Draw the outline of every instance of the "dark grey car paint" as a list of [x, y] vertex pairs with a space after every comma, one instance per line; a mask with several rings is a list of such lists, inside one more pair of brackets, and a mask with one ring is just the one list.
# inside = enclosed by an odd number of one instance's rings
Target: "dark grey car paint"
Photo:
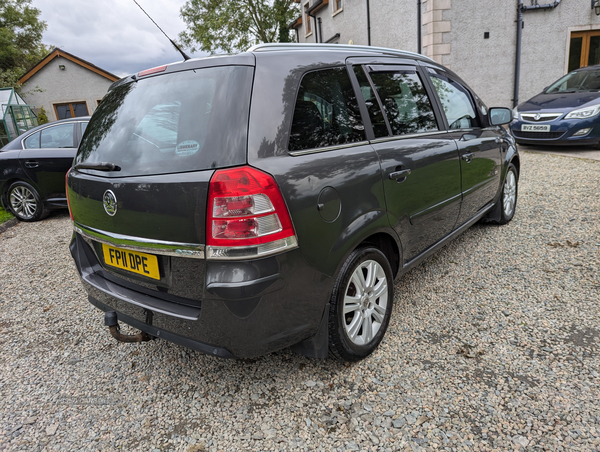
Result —
[[[248, 164], [271, 174], [277, 181], [291, 215], [300, 248], [285, 253], [260, 259], [243, 261], [205, 261], [205, 273], [169, 282], [167, 268], [174, 268], [175, 257], [160, 256], [165, 279], [154, 284], [132, 274], [127, 278], [102, 264], [102, 254], [76, 233], [70, 248], [92, 302], [102, 310], [116, 310], [123, 319], [154, 335], [170, 334], [169, 339], [204, 352], [222, 356], [251, 357], [296, 344], [315, 335], [322, 322], [336, 276], [346, 257], [365, 240], [382, 247], [398, 276], [446, 242], [459, 221], [462, 193], [457, 190], [456, 180], [460, 179], [459, 146], [462, 136], [452, 136], [445, 132], [373, 142], [366, 142], [289, 154], [287, 147], [298, 86], [303, 75], [310, 70], [347, 65], [349, 58], [354, 62], [389, 63], [390, 57], [330, 51], [264, 52], [189, 62], [171, 66], [159, 78], [172, 71], [226, 64], [256, 65], [250, 110], [247, 157]], [[213, 171], [209, 170], [167, 176], [119, 178], [96, 177], [73, 170], [68, 177], [74, 221], [90, 227], [140, 237], [204, 244], [207, 186]], [[397, 198], [406, 197], [411, 183], [418, 183], [420, 166], [449, 161], [455, 175], [447, 192], [407, 211], [392, 205], [384, 187], [392, 185], [399, 189]], [[184, 286], [192, 283], [204, 288], [200, 299], [190, 295], [189, 307], [200, 301], [199, 320], [155, 312], [151, 324], [147, 320], [148, 307], [141, 296], [138, 305], [125, 301], [111, 291], [101, 279], [134, 289], [138, 284], [143, 295], [163, 302], [176, 295], [185, 297]], [[470, 223], [479, 219], [500, 195], [501, 181], [509, 161], [518, 162], [515, 146], [507, 145], [508, 152], [493, 156], [495, 168], [502, 163], [502, 175], [480, 175], [484, 185], [495, 186], [474, 203]], [[117, 194], [121, 216], [109, 217], [102, 212], [102, 193], [109, 187]], [[508, 136], [501, 127], [490, 127], [478, 136], [463, 140], [469, 145]], [[414, 172], [402, 183], [385, 179], [390, 172], [402, 166], [414, 168]], [[365, 108], [361, 106], [367, 139], [373, 138]], [[323, 193], [327, 194], [326, 203], [320, 206]]]

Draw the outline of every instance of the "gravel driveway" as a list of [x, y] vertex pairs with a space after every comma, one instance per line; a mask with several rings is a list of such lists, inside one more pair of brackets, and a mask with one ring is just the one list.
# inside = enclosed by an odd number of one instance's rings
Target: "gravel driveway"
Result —
[[524, 152], [518, 208], [513, 222], [505, 226], [477, 225], [399, 281], [392, 320], [383, 343], [372, 357], [353, 365], [307, 359], [286, 350], [253, 360], [218, 360], [161, 340], [132, 345], [115, 342], [103, 325], [103, 314], [88, 303], [67, 249], [71, 233], [68, 214], [60, 212], [37, 224], [21, 223], [0, 235], [0, 450], [173, 450], [177, 451], [330, 450], [600, 450], [600, 271], [600, 162]]

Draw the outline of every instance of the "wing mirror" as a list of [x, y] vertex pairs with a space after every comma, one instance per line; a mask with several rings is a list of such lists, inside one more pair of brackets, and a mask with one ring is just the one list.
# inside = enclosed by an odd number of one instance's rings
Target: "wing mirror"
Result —
[[489, 114], [490, 124], [495, 126], [507, 124], [511, 122], [513, 118], [512, 110], [508, 108], [500, 107], [489, 108]]

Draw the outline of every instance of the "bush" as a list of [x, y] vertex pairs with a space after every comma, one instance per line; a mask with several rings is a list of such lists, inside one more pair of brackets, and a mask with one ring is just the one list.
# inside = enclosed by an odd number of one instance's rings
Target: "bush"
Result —
[[44, 107], [41, 107], [38, 113], [38, 124], [45, 124], [49, 122], [46, 111], [45, 111]]

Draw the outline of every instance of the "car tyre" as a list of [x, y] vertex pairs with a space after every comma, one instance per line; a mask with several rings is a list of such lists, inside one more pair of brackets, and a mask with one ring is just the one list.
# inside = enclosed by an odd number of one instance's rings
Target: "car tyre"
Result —
[[15, 217], [22, 221], [31, 222], [40, 220], [48, 214], [38, 193], [29, 183], [19, 181], [12, 184], [9, 188], [7, 194], [7, 203], [10, 211]]
[[351, 362], [359, 361], [372, 353], [380, 343], [386, 331], [391, 314], [393, 303], [393, 281], [392, 270], [387, 258], [379, 249], [371, 247], [365, 247], [354, 250], [345, 262], [336, 281], [331, 298], [329, 320], [329, 344], [332, 355], [341, 360]]
[[501, 196], [499, 201], [501, 204], [500, 218], [496, 223], [503, 225], [511, 221], [515, 213], [518, 195], [518, 172], [514, 164], [509, 163], [503, 185]]

